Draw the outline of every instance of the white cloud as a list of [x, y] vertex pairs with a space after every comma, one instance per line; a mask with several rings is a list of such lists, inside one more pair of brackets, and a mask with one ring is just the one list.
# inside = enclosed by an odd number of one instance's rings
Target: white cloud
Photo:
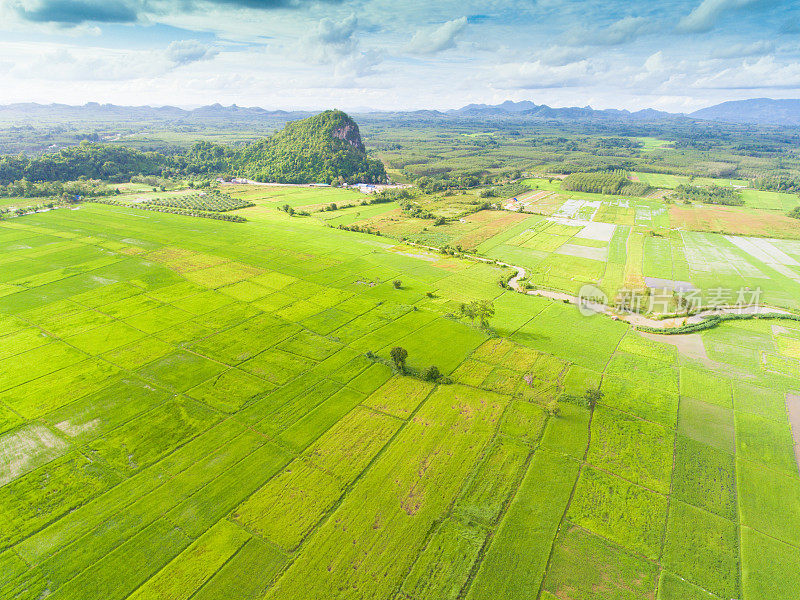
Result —
[[322, 19], [311, 33], [305, 36], [300, 40], [299, 49], [301, 56], [314, 63], [322, 65], [333, 65], [335, 77], [342, 79], [371, 75], [374, 71], [374, 67], [381, 63], [383, 59], [382, 54], [375, 50], [363, 50], [357, 35], [359, 24], [355, 15], [351, 14], [340, 21], [335, 21], [329, 18]]
[[170, 43], [165, 52], [166, 56], [169, 60], [177, 65], [185, 65], [201, 61], [213, 59], [219, 53], [218, 49], [204, 44], [196, 40], [183, 40]]
[[775, 49], [775, 44], [770, 41], [758, 41], [747, 44], [743, 43], [730, 45], [719, 48], [713, 54], [713, 58], [737, 58], [759, 56], [772, 53]]
[[432, 55], [455, 47], [457, 38], [465, 29], [467, 25], [467, 17], [462, 17], [447, 22], [436, 28], [432, 28], [421, 29], [416, 32], [409, 43], [406, 47], [407, 51], [413, 54], [424, 55]]
[[559, 66], [554, 66], [546, 64], [540, 60], [521, 63], [512, 63], [500, 65], [494, 69], [497, 75], [495, 79], [495, 85], [499, 87], [522, 89], [541, 89], [559, 87], [570, 87], [587, 83], [587, 79], [595, 73], [596, 68], [590, 64], [588, 60], [583, 60]]
[[564, 66], [585, 59], [589, 53], [589, 49], [585, 47], [563, 46], [551, 46], [536, 56], [543, 64], [551, 66]]
[[352, 14], [339, 22], [334, 21], [328, 18], [324, 18], [319, 22], [316, 32], [312, 35], [312, 39], [321, 44], [338, 48], [341, 52], [346, 52], [351, 50], [356, 42], [354, 37], [358, 24], [358, 20], [354, 14]]
[[567, 34], [567, 40], [574, 45], [615, 46], [635, 41], [639, 36], [655, 28], [652, 22], [644, 17], [635, 17], [629, 16], [613, 23], [606, 28], [589, 30], [583, 27], [579, 27]]
[[766, 56], [755, 60], [745, 60], [740, 64], [704, 77], [698, 78], [692, 87], [697, 88], [728, 89], [741, 89], [745, 90], [762, 89], [791, 89], [800, 87], [800, 62], [788, 63], [778, 63], [773, 56]]
[[22, 79], [36, 79], [60, 81], [119, 81], [144, 77], [156, 76], [164, 73], [168, 66], [164, 58], [148, 51], [140, 52], [125, 51], [121, 52], [96, 52], [88, 54], [80, 50], [75, 50], [61, 47], [38, 55], [27, 61], [18, 61], [12, 71], [13, 76]]
[[742, 8], [763, 0], [703, 0], [692, 12], [681, 20], [678, 25], [678, 30], [687, 33], [703, 33], [712, 30], [716, 25], [718, 20], [728, 12]]

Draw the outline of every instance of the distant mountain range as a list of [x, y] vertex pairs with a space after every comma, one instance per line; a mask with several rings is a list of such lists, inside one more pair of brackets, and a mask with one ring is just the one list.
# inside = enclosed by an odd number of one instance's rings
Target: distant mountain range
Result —
[[697, 119], [747, 124], [793, 126], [800, 126], [800, 99], [787, 99], [777, 100], [764, 98], [726, 102], [691, 113], [690, 117]]
[[249, 122], [260, 119], [275, 120], [292, 120], [308, 116], [314, 113], [301, 111], [293, 112], [280, 110], [270, 111], [258, 107], [248, 108], [233, 105], [224, 107], [220, 103], [189, 110], [171, 106], [156, 107], [146, 106], [122, 106], [111, 104], [88, 103], [81, 106], [58, 104], [19, 103], [0, 106], [0, 122], [16, 122], [23, 123], [31, 120], [60, 122], [67, 121], [107, 122], [178, 121], [234, 121]]
[[[381, 116], [398, 115], [431, 119], [462, 118], [525, 118], [547, 120], [597, 120], [637, 122], [691, 121], [699, 120], [745, 124], [784, 126], [800, 126], [800, 100], [775, 100], [763, 98], [726, 102], [688, 114], [666, 112], [650, 109], [634, 111], [610, 109], [598, 110], [588, 107], [555, 108], [528, 101], [515, 102], [507, 101], [496, 105], [470, 104], [459, 109], [445, 111], [427, 110], [404, 112], [363, 112], [362, 115]], [[257, 107], [224, 106], [216, 104], [189, 110], [176, 107], [124, 106], [90, 103], [80, 106], [53, 104], [20, 103], [0, 106], [0, 123], [19, 125], [34, 122], [68, 122], [72, 121], [95, 122], [206, 122], [267, 123], [284, 122], [306, 117], [315, 113], [308, 111], [267, 110]]]
[[597, 110], [587, 107], [552, 108], [546, 105], [538, 105], [529, 101], [514, 102], [507, 101], [499, 105], [471, 104], [459, 109], [447, 111], [445, 114], [452, 116], [526, 116], [534, 118], [551, 119], [608, 119], [612, 120], [655, 121], [682, 119], [686, 116], [649, 109], [634, 112], [613, 109]]

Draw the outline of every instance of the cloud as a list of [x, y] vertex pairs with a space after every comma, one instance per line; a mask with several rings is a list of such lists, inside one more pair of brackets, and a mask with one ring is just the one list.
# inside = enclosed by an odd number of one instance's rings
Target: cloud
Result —
[[760, 1], [762, 0], [703, 0], [693, 11], [679, 22], [677, 30], [687, 33], [702, 33], [710, 31], [715, 27], [719, 19], [727, 13]]
[[9, 3], [19, 17], [28, 22], [57, 24], [68, 27], [89, 23], [109, 24], [114, 23], [134, 23], [146, 17], [160, 17], [171, 15], [201, 12], [209, 6], [219, 6], [227, 8], [261, 10], [288, 9], [298, 9], [319, 4], [339, 4], [345, 0], [183, 0], [179, 2], [172, 2], [168, 0], [10, 0]]
[[313, 37], [319, 42], [326, 45], [335, 46], [345, 49], [351, 48], [355, 42], [354, 35], [358, 26], [358, 21], [355, 15], [353, 14], [339, 22], [334, 21], [328, 18], [324, 18], [319, 22], [317, 30]]
[[307, 59], [319, 64], [327, 64], [334, 63], [358, 50], [359, 42], [355, 35], [358, 27], [358, 19], [352, 14], [340, 21], [336, 21], [326, 18], [319, 21], [314, 29], [300, 40], [300, 51]]
[[468, 21], [467, 17], [462, 17], [447, 22], [436, 28], [421, 29], [416, 32], [405, 49], [412, 54], [425, 55], [432, 55], [455, 47], [457, 37], [463, 32], [467, 25]]
[[561, 46], [551, 46], [539, 54], [537, 58], [544, 64], [550, 66], [564, 66], [585, 59], [590, 51], [585, 47]]
[[129, 52], [98, 55], [76, 52], [63, 47], [34, 57], [31, 61], [17, 64], [12, 72], [15, 76], [24, 79], [38, 79], [56, 81], [121, 81], [146, 77], [158, 76], [169, 70], [169, 66], [163, 57], [155, 56], [150, 52], [133, 53]]
[[586, 79], [594, 73], [594, 69], [588, 60], [584, 60], [560, 66], [550, 66], [539, 60], [520, 63], [511, 63], [499, 66], [494, 69], [498, 76], [494, 84], [499, 87], [518, 89], [540, 89], [577, 86], [586, 83]]
[[383, 58], [382, 54], [374, 50], [362, 50], [357, 34], [360, 26], [357, 17], [353, 14], [340, 21], [335, 21], [329, 18], [325, 18], [319, 21], [313, 31], [301, 39], [299, 43], [299, 52], [306, 60], [318, 64], [325, 64], [334, 65], [334, 75], [339, 78], [356, 77], [372, 74], [375, 66], [382, 62]]
[[775, 47], [774, 43], [770, 41], [757, 41], [749, 44], [742, 43], [723, 47], [715, 51], [712, 56], [715, 58], [734, 58], [758, 56], [769, 54], [774, 51]]
[[139, 6], [128, 2], [96, 0], [37, 0], [33, 2], [19, 3], [15, 5], [17, 14], [23, 19], [35, 23], [55, 23], [67, 25], [77, 25], [88, 22], [105, 23], [130, 23], [138, 20], [138, 12]]
[[205, 0], [209, 3], [216, 4], [230, 5], [242, 8], [263, 9], [290, 8], [299, 8], [319, 3], [334, 4], [342, 3], [345, 0]]
[[579, 28], [568, 34], [567, 38], [571, 44], [578, 45], [611, 46], [620, 45], [634, 41], [641, 35], [653, 29], [653, 24], [647, 19], [643, 17], [626, 17], [603, 29], [588, 30], [584, 28]]
[[788, 63], [778, 63], [773, 56], [766, 56], [754, 61], [745, 60], [740, 64], [696, 80], [692, 87], [696, 88], [752, 90], [757, 89], [794, 89], [800, 86], [800, 62]]
[[196, 40], [183, 40], [170, 43], [165, 52], [167, 59], [177, 65], [187, 65], [196, 62], [213, 59], [219, 53], [218, 49], [204, 44]]

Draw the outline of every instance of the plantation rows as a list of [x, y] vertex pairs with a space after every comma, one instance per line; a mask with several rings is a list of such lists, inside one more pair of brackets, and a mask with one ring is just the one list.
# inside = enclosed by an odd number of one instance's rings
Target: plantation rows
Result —
[[613, 170], [614, 171], [579, 172], [568, 175], [562, 182], [562, 189], [567, 190], [612, 195], [644, 196], [652, 189], [648, 184], [632, 182], [629, 178], [629, 172], [622, 170]]
[[155, 204], [141, 203], [125, 203], [109, 199], [101, 199], [92, 199], [91, 202], [99, 204], [105, 204], [143, 210], [211, 219], [240, 223], [247, 222], [246, 218], [239, 215], [232, 215], [216, 212], [204, 212], [200, 210], [177, 208]]
[[256, 206], [255, 204], [249, 201], [234, 198], [229, 195], [215, 190], [184, 195], [163, 197], [148, 200], [142, 204], [161, 206], [180, 209], [215, 212], [224, 212]]

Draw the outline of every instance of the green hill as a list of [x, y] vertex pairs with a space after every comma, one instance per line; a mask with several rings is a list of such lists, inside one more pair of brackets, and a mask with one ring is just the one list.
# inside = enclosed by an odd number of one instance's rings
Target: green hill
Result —
[[231, 157], [232, 170], [236, 175], [265, 182], [296, 183], [309, 183], [316, 182], [331, 183], [336, 181], [347, 182], [381, 183], [387, 179], [383, 164], [379, 160], [368, 158], [356, 122], [342, 111], [329, 110], [309, 118], [289, 123], [285, 128], [272, 136], [248, 146]]

